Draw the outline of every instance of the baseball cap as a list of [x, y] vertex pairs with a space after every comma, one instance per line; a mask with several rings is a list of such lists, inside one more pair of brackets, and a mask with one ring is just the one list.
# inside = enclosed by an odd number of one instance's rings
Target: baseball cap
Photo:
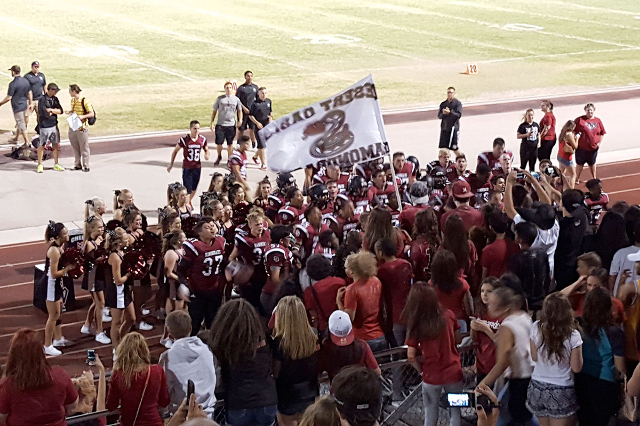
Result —
[[20, 73], [21, 71], [21, 70], [20, 66], [16, 65], [14, 65], [8, 70], [13, 72], [16, 73]]
[[345, 311], [337, 310], [330, 315], [328, 322], [328, 326], [332, 342], [338, 346], [347, 346], [354, 342], [354, 335], [351, 320], [349, 316]]
[[413, 197], [419, 198], [424, 197], [429, 195], [429, 187], [427, 183], [428, 182], [420, 181], [415, 181], [410, 187], [409, 194]]
[[452, 189], [452, 195], [456, 198], [470, 198], [474, 196], [470, 186], [467, 182], [462, 180], [458, 180], [453, 184]]
[[35, 66], [39, 66], [39, 64], [40, 66], [39, 61], [34, 61], [34, 63], [33, 61], [31, 65], [32, 67]]
[[57, 85], [56, 83], [49, 83], [47, 86], [47, 90], [52, 90], [59, 91], [60, 89]]
[[554, 226], [556, 218], [556, 213], [554, 208], [550, 204], [539, 203], [536, 207], [534, 202], [535, 208], [531, 209], [521, 208], [516, 209], [522, 218], [526, 221], [534, 223], [539, 229], [544, 230], [550, 229]]

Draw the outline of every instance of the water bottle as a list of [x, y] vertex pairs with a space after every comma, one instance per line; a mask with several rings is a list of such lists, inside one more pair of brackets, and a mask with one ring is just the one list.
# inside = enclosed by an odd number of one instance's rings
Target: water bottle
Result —
[[320, 397], [325, 396], [330, 394], [330, 383], [328, 374], [325, 370], [321, 375], [319, 379], [319, 393]]

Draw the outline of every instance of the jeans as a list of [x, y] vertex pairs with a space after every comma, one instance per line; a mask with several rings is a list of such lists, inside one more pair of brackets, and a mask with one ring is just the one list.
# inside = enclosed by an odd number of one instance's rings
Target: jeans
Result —
[[234, 426], [247, 426], [255, 424], [261, 426], [270, 426], [275, 423], [277, 410], [277, 405], [264, 407], [247, 409], [229, 410], [227, 412], [227, 424]]
[[[425, 417], [424, 422], [424, 426], [436, 426], [438, 421], [439, 403], [443, 390], [448, 393], [458, 393], [462, 391], [463, 384], [460, 382], [441, 385], [433, 385], [423, 382], [422, 385], [422, 392], [424, 412]], [[450, 426], [460, 426], [461, 422], [461, 413], [460, 408], [450, 407]]]
[[[403, 392], [404, 388], [404, 381], [402, 373], [403, 371], [402, 367], [394, 367], [393, 370], [393, 401], [400, 401], [404, 399], [402, 392]], [[405, 341], [406, 333], [406, 326], [398, 324], [393, 324], [393, 333], [398, 346], [403, 346]], [[398, 355], [395, 355], [394, 360], [399, 360]]]
[[372, 339], [367, 341], [368, 345], [370, 346], [371, 350], [374, 354], [377, 352], [389, 349], [389, 346], [385, 336], [383, 335], [379, 337], [374, 339]]

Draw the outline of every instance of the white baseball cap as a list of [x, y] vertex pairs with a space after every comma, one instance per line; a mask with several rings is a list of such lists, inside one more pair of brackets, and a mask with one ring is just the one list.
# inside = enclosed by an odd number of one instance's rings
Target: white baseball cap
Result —
[[345, 311], [337, 310], [330, 315], [328, 322], [328, 326], [332, 342], [338, 346], [346, 346], [354, 342], [354, 337], [351, 320], [349, 316]]

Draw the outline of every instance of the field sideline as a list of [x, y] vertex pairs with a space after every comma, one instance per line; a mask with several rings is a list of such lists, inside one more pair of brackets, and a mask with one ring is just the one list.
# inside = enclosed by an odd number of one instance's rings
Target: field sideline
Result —
[[[599, 0], [540, 0], [533, 5], [527, 0], [426, 1], [396, 0], [357, 1], [247, 0], [229, 2], [197, 0], [96, 0], [89, 4], [76, 0], [45, 1], [33, 0], [28, 7], [0, 10], [0, 62], [4, 70], [17, 63], [26, 71], [33, 60], [39, 60], [46, 77], [64, 87], [73, 82], [80, 85], [97, 110], [100, 123], [91, 130], [94, 135], [178, 129], [194, 117], [208, 124], [211, 105], [227, 77], [242, 82], [242, 73], [247, 69], [254, 71], [256, 84], [267, 86], [277, 116], [327, 96], [372, 72], [383, 108], [433, 104], [444, 98], [446, 86], [455, 85], [462, 101], [490, 100], [554, 92], [561, 93], [639, 83], [640, 59], [640, 4], [631, 0], [609, 0], [604, 8]], [[0, 127], [3, 133], [14, 126], [9, 105], [0, 109]], [[464, 76], [466, 64], [477, 63], [480, 75]], [[0, 91], [11, 81], [7, 70], [0, 73]], [[62, 90], [60, 99], [67, 106], [69, 96]], [[2, 134], [0, 144], [8, 137]]]

